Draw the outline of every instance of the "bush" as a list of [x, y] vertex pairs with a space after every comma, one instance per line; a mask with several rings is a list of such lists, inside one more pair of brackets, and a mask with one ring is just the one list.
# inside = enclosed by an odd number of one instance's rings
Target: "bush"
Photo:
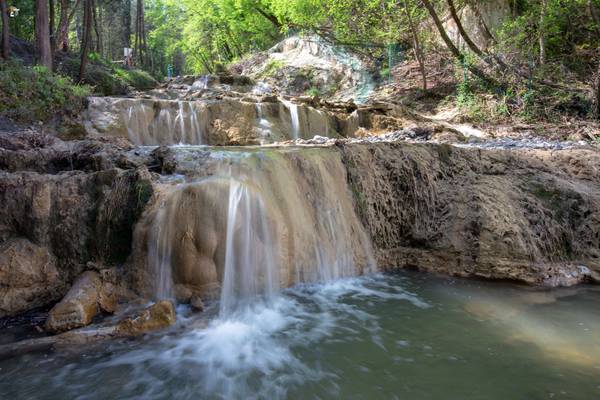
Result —
[[285, 63], [283, 61], [274, 59], [270, 59], [265, 65], [263, 69], [260, 73], [260, 77], [262, 78], [266, 78], [271, 77], [277, 74], [281, 69], [285, 67]]
[[148, 73], [144, 71], [136, 69], [124, 70], [126, 69], [116, 68], [115, 71], [115, 75], [137, 90], [149, 90], [155, 88], [159, 83]]
[[40, 66], [26, 67], [16, 62], [0, 62], [0, 115], [21, 122], [47, 121], [57, 115], [66, 115], [75, 116], [83, 109], [85, 97], [89, 96], [91, 91], [89, 86], [83, 85], [77, 85], [69, 78], [55, 74]]
[[[101, 63], [89, 62], [84, 77], [84, 82], [92, 87], [94, 93], [107, 96], [118, 95], [123, 95], [128, 93], [128, 84], [118, 76], [108, 67]], [[62, 74], [70, 77], [74, 80], [78, 79], [80, 63], [79, 58], [71, 57], [66, 57], [57, 67], [57, 71]]]

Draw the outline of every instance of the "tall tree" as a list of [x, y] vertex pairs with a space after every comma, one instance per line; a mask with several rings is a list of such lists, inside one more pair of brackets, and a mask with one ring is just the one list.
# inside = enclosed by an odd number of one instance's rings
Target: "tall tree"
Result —
[[138, 60], [141, 65], [145, 65], [147, 62], [147, 51], [146, 38], [145, 23], [144, 8], [144, 4], [143, 0], [137, 0], [136, 15], [135, 31], [134, 54], [134, 58]]
[[52, 56], [50, 42], [49, 19], [49, 13], [48, 0], [36, 0], [35, 28], [36, 48], [38, 63], [44, 66], [50, 70], [52, 69]]
[[124, 47], [131, 48], [131, 0], [124, 0], [123, 13], [123, 39]]
[[588, 0], [588, 8], [591, 16], [594, 23], [594, 29], [597, 35], [600, 36], [600, 18], [597, 11], [595, 6], [593, 0]]
[[453, 0], [446, 0], [450, 11], [451, 16], [454, 21], [456, 25], [460, 35], [471, 51], [480, 57], [483, 57], [483, 52], [479, 48], [473, 41], [467, 33], [463, 26], [454, 4]]
[[418, 62], [422, 78], [423, 84], [423, 90], [427, 92], [427, 76], [425, 68], [424, 60], [424, 56], [421, 45], [419, 39], [417, 30], [412, 17], [410, 9], [409, 10], [408, 0], [404, 0], [404, 9], [407, 19], [411, 33], [413, 44], [413, 48], [417, 62]]
[[57, 39], [55, 43], [56, 48], [61, 47], [64, 52], [67, 52], [69, 49], [68, 28], [75, 15], [76, 11], [81, 3], [81, 0], [76, 0], [72, 8], [69, 11], [71, 0], [60, 0], [60, 13], [59, 26], [57, 27], [57, 31], [55, 35]]
[[541, 0], [540, 17], [538, 29], [539, 43], [539, 61], [540, 65], [544, 65], [546, 62], [546, 39], [545, 24], [547, 8], [547, 0]]
[[93, 22], [96, 39], [96, 52], [103, 55], [103, 47], [101, 31], [101, 25], [100, 27], [101, 22], [99, 16], [100, 7], [97, 1], [94, 0], [92, 5], [93, 13]]
[[[465, 64], [465, 57], [463, 53], [456, 47], [448, 35], [432, 3], [428, 0], [420, 0], [428, 11], [442, 39], [454, 57], [458, 59], [461, 63]], [[481, 70], [473, 65], [466, 65], [470, 72], [481, 79], [485, 81], [491, 83], [495, 83]]]
[[49, 24], [50, 42], [51, 54], [54, 54], [54, 52], [56, 48], [56, 35], [55, 26], [56, 22], [55, 13], [55, 0], [49, 0]]
[[7, 10], [6, 0], [0, 0], [0, 10], [2, 25], [2, 50], [1, 52], [4, 59], [8, 60], [10, 56], [10, 40], [9, 21], [8, 8]]
[[91, 41], [93, 25], [93, 0], [84, 0], [84, 18], [83, 16], [84, 24], [83, 29], [84, 29], [82, 42], [81, 47], [81, 58], [79, 74], [79, 82], [82, 82], [84, 78], [89, 56], [89, 52]]

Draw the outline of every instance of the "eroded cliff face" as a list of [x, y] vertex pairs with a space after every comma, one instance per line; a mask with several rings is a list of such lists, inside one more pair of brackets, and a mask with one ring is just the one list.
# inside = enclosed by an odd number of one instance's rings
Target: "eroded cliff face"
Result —
[[348, 181], [355, 195], [357, 209], [374, 243], [380, 268], [387, 270], [405, 267], [469, 277], [516, 280], [535, 285], [566, 286], [582, 282], [600, 281], [600, 155], [596, 150], [588, 149], [558, 151], [534, 150], [483, 150], [475, 148], [461, 148], [449, 145], [382, 143], [339, 146], [348, 171]]
[[89, 262], [109, 265], [125, 261], [130, 252], [132, 227], [152, 193], [149, 171], [143, 166], [137, 167], [123, 160], [126, 147], [100, 142], [73, 142], [68, 145], [60, 141], [32, 133], [21, 137], [22, 143], [10, 138], [11, 147], [6, 136], [1, 139], [0, 159], [3, 169], [0, 173], [0, 310], [0, 317], [26, 311], [35, 307], [44, 306], [60, 299], [76, 276], [90, 267]]
[[[164, 227], [173, 226], [173, 235], [166, 235], [170, 248], [169, 266], [175, 284], [190, 296], [203, 297], [219, 291], [224, 276], [224, 242], [228, 240], [227, 219], [231, 212], [253, 225], [252, 213], [239, 210], [267, 210], [262, 220], [273, 240], [268, 249], [279, 248], [272, 261], [277, 264], [281, 288], [302, 280], [297, 274], [306, 274], [307, 280], [320, 279], [314, 264], [330, 265], [346, 258], [358, 266], [365, 264], [366, 252], [360, 246], [362, 228], [372, 240], [379, 268], [387, 271], [405, 267], [463, 276], [515, 280], [535, 285], [558, 286], [600, 280], [600, 153], [594, 148], [551, 150], [501, 150], [461, 147], [447, 144], [337, 140], [334, 145], [241, 149], [189, 148], [181, 147], [137, 148], [115, 139], [90, 139], [68, 142], [34, 134], [0, 138], [0, 261], [0, 316], [12, 315], [58, 301], [82, 271], [118, 267], [117, 278], [110, 280], [150, 297], [152, 289], [144, 274], [152, 276], [151, 243], [156, 243], [156, 220]], [[259, 249], [266, 244], [259, 231], [241, 246]], [[230, 208], [231, 193], [239, 193], [237, 206]]]

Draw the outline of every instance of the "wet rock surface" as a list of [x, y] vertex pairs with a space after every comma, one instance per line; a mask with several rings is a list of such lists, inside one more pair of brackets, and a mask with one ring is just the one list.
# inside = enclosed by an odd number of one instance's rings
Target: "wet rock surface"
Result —
[[[87, 269], [87, 262], [96, 261], [112, 264], [123, 262], [130, 253], [133, 225], [152, 194], [151, 174], [135, 153], [127, 153], [131, 146], [108, 140], [89, 140], [66, 142], [34, 132], [19, 132], [14, 139], [10, 133], [0, 134], [0, 156], [10, 154], [0, 169], [0, 256], [7, 259], [2, 263], [1, 288], [3, 301], [0, 316], [11, 315], [60, 300], [76, 277]], [[73, 163], [64, 163], [65, 148], [70, 148]]]
[[164, 329], [174, 324], [176, 320], [175, 308], [172, 302], [167, 300], [162, 300], [145, 309], [138, 314], [122, 321], [115, 327], [115, 334], [119, 336], [137, 336], [154, 331]]
[[599, 177], [600, 153], [591, 148], [553, 151], [535, 149], [517, 150], [486, 150], [445, 145], [396, 143], [340, 144], [348, 172], [349, 183], [355, 194], [357, 208], [378, 252], [379, 267], [388, 270], [405, 267], [463, 276], [514, 280], [536, 285], [566, 286], [600, 279], [600, 181]]
[[45, 305], [57, 298], [65, 285], [60, 280], [55, 257], [49, 253], [48, 249], [37, 245], [24, 238], [12, 238], [0, 245], [0, 317], [27, 311], [33, 308]]

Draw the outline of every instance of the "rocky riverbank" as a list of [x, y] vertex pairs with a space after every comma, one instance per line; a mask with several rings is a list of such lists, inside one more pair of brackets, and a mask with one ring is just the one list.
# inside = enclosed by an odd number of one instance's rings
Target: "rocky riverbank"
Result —
[[[184, 77], [132, 98], [91, 98], [82, 121], [86, 134], [79, 139], [66, 141], [40, 131], [13, 127], [0, 133], [0, 308], [0, 319], [39, 309], [49, 311], [47, 320], [34, 319], [40, 330], [53, 333], [81, 328], [115, 314], [99, 338], [124, 334], [124, 323], [137, 333], [170, 325], [170, 313], [139, 312], [160, 293], [199, 310], [222, 291], [227, 262], [242, 265], [241, 248], [255, 265], [273, 264], [268, 271], [255, 269], [257, 287], [270, 280], [270, 291], [302, 282], [371, 272], [374, 258], [380, 271], [408, 268], [449, 275], [513, 281], [548, 287], [600, 282], [600, 151], [584, 141], [549, 141], [538, 138], [492, 139], [464, 127], [428, 120], [392, 102], [372, 101], [366, 105], [268, 91], [266, 84], [246, 77]], [[242, 243], [235, 232], [245, 232]]]

